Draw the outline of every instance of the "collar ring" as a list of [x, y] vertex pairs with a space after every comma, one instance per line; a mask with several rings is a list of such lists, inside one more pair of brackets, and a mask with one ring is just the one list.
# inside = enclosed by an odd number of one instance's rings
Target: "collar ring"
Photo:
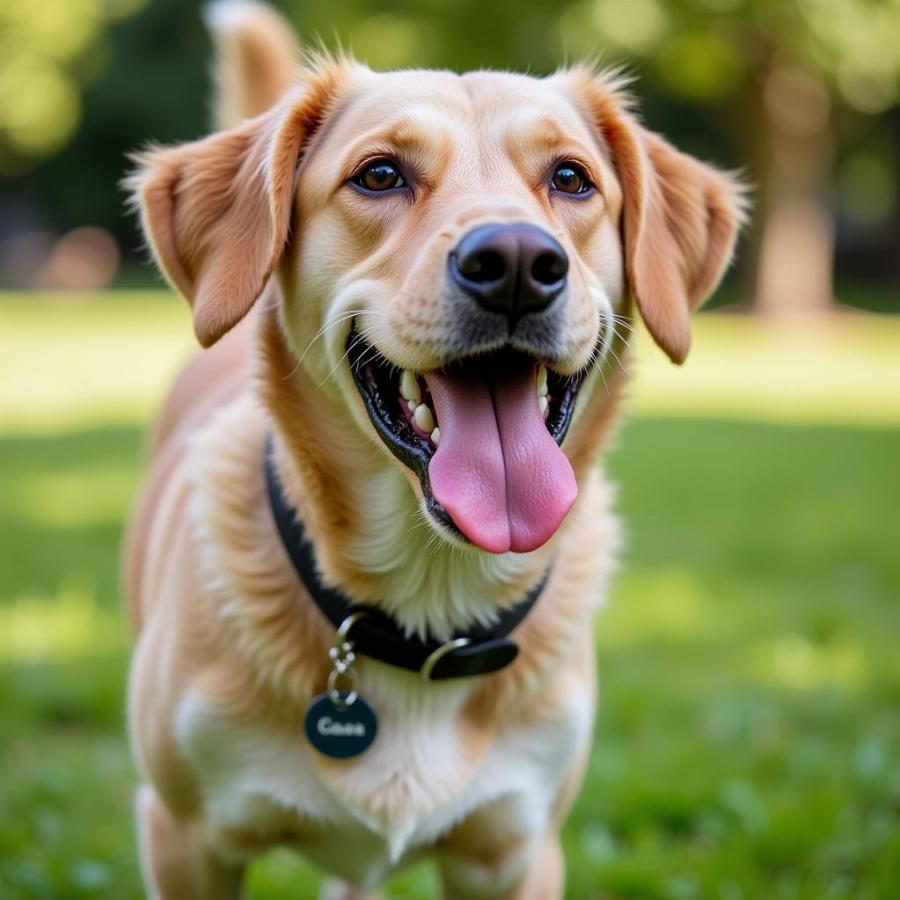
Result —
[[468, 646], [471, 642], [469, 638], [461, 637], [442, 644], [436, 649], [426, 658], [419, 671], [422, 680], [426, 682], [430, 682], [432, 672], [441, 659], [453, 651], [462, 647]]

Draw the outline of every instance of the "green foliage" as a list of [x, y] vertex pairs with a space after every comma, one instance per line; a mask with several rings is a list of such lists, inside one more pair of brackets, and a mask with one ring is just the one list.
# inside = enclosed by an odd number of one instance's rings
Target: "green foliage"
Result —
[[[900, 0], [568, 0], [496, 0], [394, 0], [387, 8], [370, 0], [334, 0], [328, 3], [276, 0], [306, 43], [343, 44], [375, 67], [509, 68], [542, 74], [583, 55], [624, 63], [640, 78], [637, 89], [649, 124], [689, 152], [730, 167], [745, 166], [753, 183], [765, 183], [764, 166], [753, 147], [768, 131], [749, 95], [759, 94], [773, 65], [795, 67], [818, 74], [852, 108], [875, 113], [895, 104], [900, 76]], [[124, 198], [117, 185], [129, 167], [126, 154], [150, 141], [166, 143], [192, 139], [206, 132], [211, 46], [201, 19], [202, 0], [6, 0], [0, 14], [0, 233], [44, 227], [58, 233], [86, 223], [104, 227], [118, 238], [128, 260], [141, 256], [135, 221], [123, 213]], [[862, 125], [850, 116], [839, 123], [849, 146], [837, 197], [850, 223], [883, 236], [896, 210], [896, 139], [890, 120]], [[146, 284], [153, 277], [143, 271], [136, 279]]]
[[0, 188], [10, 201], [34, 200], [46, 220], [42, 224], [54, 229], [70, 228], [86, 222], [104, 227], [125, 240], [125, 247], [134, 251], [139, 245], [134, 222], [125, 214], [124, 197], [118, 184], [130, 166], [126, 155], [150, 141], [173, 142], [202, 136], [205, 129], [205, 111], [209, 88], [207, 72], [211, 50], [200, 14], [201, 0], [151, 0], [133, 16], [114, 22], [99, 36], [92, 51], [90, 72], [83, 77], [80, 124], [65, 150], [38, 166], [4, 182], [0, 169]]
[[759, 80], [760, 74], [777, 65], [795, 65], [824, 79], [853, 107], [866, 112], [880, 112], [896, 101], [900, 87], [900, 0], [669, 0], [586, 0], [569, 5], [562, 19], [562, 31], [573, 47], [582, 49], [601, 34], [616, 57], [651, 59], [663, 85], [672, 92], [702, 103], [732, 96], [749, 81]]
[[0, 173], [9, 174], [28, 167], [30, 161], [43, 158], [63, 146], [75, 131], [80, 117], [80, 82], [96, 73], [98, 43], [109, 22], [131, 13], [143, 0], [44, 0], [38, 5], [26, 0], [6, 0], [0, 8]]
[[[900, 433], [895, 429], [768, 425], [709, 419], [639, 419], [626, 426], [610, 463], [629, 533], [628, 548], [612, 599], [597, 624], [601, 698], [595, 745], [582, 792], [564, 833], [571, 900], [839, 900], [892, 900], [900, 880], [900, 669], [898, 654], [900, 559], [896, 551]], [[119, 530], [139, 468], [141, 433], [134, 425], [72, 425], [62, 432], [38, 434], [11, 427], [0, 435], [0, 539], [5, 561], [0, 570], [0, 739], [0, 896], [26, 900], [91, 897], [124, 900], [141, 896], [130, 819], [134, 774], [126, 750], [124, 688], [128, 646], [117, 590]], [[256, 900], [314, 897], [318, 876], [294, 855], [280, 850], [252, 867], [250, 896]], [[421, 866], [392, 883], [391, 897], [433, 897], [434, 872]], [[44, 331], [82, 340], [77, 323], [49, 314]], [[81, 313], [85, 341], [104, 306]], [[119, 341], [141, 343], [122, 318]], [[732, 340], [737, 343], [743, 321], [734, 318]], [[21, 337], [5, 315], [5, 333]]]

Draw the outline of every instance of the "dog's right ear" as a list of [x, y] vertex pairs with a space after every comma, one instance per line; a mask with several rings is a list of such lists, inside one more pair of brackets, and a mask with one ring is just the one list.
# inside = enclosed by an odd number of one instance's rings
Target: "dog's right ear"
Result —
[[244, 317], [264, 288], [282, 253], [289, 233], [297, 171], [304, 147], [321, 123], [351, 63], [324, 59], [301, 74], [301, 83], [270, 111], [235, 128], [186, 145], [148, 150], [133, 157], [139, 168], [126, 182], [140, 211], [143, 229], [154, 256], [164, 275], [189, 301], [193, 309], [194, 328], [201, 345], [210, 346]]
[[562, 75], [576, 85], [590, 121], [604, 145], [619, 180], [623, 195], [622, 234], [627, 283], [650, 334], [673, 362], [683, 363], [691, 343], [691, 314], [716, 288], [733, 254], [735, 242], [747, 209], [746, 188], [734, 174], [720, 171], [675, 149], [667, 141], [643, 127], [632, 112], [618, 73], [597, 74], [591, 67], [580, 66]]

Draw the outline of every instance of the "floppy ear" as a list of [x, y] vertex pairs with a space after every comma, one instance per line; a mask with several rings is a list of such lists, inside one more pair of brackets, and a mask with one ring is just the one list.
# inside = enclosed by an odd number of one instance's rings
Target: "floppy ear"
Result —
[[628, 285], [650, 334], [673, 361], [681, 364], [687, 355], [691, 340], [690, 313], [714, 291], [732, 256], [735, 241], [746, 212], [745, 188], [738, 179], [678, 151], [661, 137], [645, 129], [630, 112], [627, 100], [613, 78], [592, 77], [588, 95], [592, 117], [609, 150], [623, 190], [623, 237]]
[[244, 317], [262, 291], [280, 257], [288, 237], [297, 171], [303, 148], [321, 122], [334, 91], [340, 72], [339, 63], [328, 63], [308, 72], [303, 83], [272, 110], [233, 129], [195, 142], [171, 148], [153, 149], [135, 156], [139, 169], [127, 182], [140, 209], [143, 229], [157, 262], [166, 278], [192, 305], [195, 332], [202, 346], [210, 346]]

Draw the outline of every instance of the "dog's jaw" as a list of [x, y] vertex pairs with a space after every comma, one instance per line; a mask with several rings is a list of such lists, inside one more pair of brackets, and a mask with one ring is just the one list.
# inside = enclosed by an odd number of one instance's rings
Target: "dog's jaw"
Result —
[[584, 373], [568, 377], [557, 374], [532, 357], [513, 351], [501, 351], [477, 357], [466, 357], [423, 375], [393, 367], [353, 329], [347, 341], [349, 365], [372, 424], [390, 451], [417, 475], [430, 517], [450, 534], [492, 553], [529, 552], [540, 547], [555, 533], [575, 499], [577, 488], [570, 464], [559, 448], [567, 433]]
[[[278, 305], [273, 295], [261, 307], [254, 378], [275, 432], [275, 449], [288, 499], [297, 509], [316, 547], [318, 562], [326, 581], [341, 587], [356, 600], [378, 604], [408, 631], [440, 638], [479, 622], [488, 622], [496, 610], [515, 603], [541, 577], [552, 555], [552, 542], [534, 553], [490, 555], [435, 534], [418, 479], [409, 467], [399, 464], [375, 434], [348, 437], [348, 407], [333, 391], [318, 390], [316, 380], [296, 364], [296, 357], [279, 322]], [[355, 388], [349, 383], [350, 399], [358, 405], [361, 427], [372, 430]]]

